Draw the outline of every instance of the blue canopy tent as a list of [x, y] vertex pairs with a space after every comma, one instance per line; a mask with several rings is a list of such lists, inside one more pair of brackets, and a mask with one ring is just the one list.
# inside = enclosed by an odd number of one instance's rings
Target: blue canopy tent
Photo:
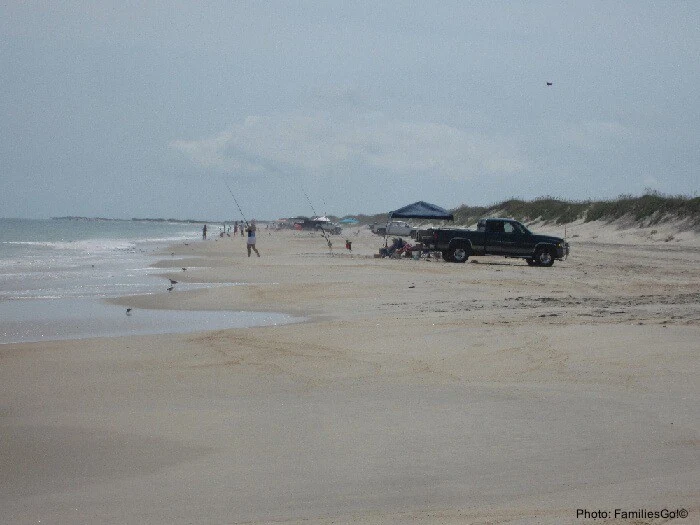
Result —
[[389, 219], [385, 233], [385, 247], [388, 246], [387, 233], [389, 229], [389, 223], [393, 219], [411, 219], [444, 220], [454, 220], [453, 214], [443, 208], [433, 204], [422, 201], [418, 201], [393, 211], [389, 213]]
[[342, 224], [357, 224], [359, 221], [357, 219], [350, 217], [346, 218], [345, 218], [339, 221]]
[[389, 213], [389, 219], [406, 218], [424, 219], [445, 220], [454, 220], [453, 214], [441, 207], [423, 201], [419, 201], [391, 212]]

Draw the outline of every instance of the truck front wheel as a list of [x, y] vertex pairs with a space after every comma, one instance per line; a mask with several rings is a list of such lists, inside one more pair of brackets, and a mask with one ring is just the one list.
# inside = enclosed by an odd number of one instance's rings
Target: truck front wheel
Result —
[[540, 266], [551, 267], [553, 264], [555, 259], [553, 254], [551, 250], [547, 248], [539, 248], [536, 252], [534, 258], [535, 262]]
[[465, 248], [461, 247], [456, 247], [458, 248], [453, 248], [449, 251], [449, 255], [452, 261], [456, 263], [465, 263], [469, 256], [469, 252]]

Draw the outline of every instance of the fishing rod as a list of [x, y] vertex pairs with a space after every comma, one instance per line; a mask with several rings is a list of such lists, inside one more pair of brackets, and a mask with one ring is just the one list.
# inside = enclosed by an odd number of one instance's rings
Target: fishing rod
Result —
[[304, 188], [300, 183], [299, 185], [303, 193], [313, 212], [316, 217], [320, 217], [316, 211], [307, 193]]
[[[292, 186], [291, 181], [281, 173], [280, 169], [273, 165], [269, 165], [268, 167], [271, 173], [277, 176], [284, 182], [289, 184], [293, 190], [299, 188], [302, 192], [308, 203], [315, 217], [320, 217], [312, 203], [310, 197], [299, 180], [297, 187]], [[330, 238], [328, 232], [321, 227], [321, 231], [324, 238], [329, 248], [332, 257], [333, 254], [332, 249], [332, 243]], [[323, 198], [324, 205], [326, 204]]]
[[235, 203], [246, 225], [247, 226], [248, 226], [248, 222], [236, 198], [227, 181], [225, 179], [225, 184]]
[[[320, 217], [316, 211], [308, 195], [303, 186], [299, 182], [299, 186], [301, 189], [315, 216]], [[332, 243], [329, 234], [324, 230], [322, 226], [320, 227], [323, 236], [326, 241], [332, 255]]]

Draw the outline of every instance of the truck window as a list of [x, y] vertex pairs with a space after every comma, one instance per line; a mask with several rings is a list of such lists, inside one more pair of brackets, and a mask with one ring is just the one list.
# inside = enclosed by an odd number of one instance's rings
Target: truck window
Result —
[[518, 233], [524, 235], [531, 233], [523, 225], [519, 224], [513, 223], [513, 225], [515, 233]]
[[487, 221], [486, 224], [486, 231], [489, 232], [496, 233], [500, 233], [504, 232], [504, 226], [502, 222], [498, 221]]
[[514, 233], [515, 229], [513, 224], [508, 222], [504, 223], [503, 224], [503, 229], [504, 233]]

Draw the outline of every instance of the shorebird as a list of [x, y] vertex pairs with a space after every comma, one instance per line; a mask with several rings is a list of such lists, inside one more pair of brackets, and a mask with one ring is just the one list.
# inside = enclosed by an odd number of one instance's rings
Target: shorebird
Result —
[[186, 271], [187, 269], [188, 268], [182, 267], [182, 271]]
[[178, 281], [171, 279], [169, 279], [171, 285], [177, 284], [178, 282]]
[[131, 315], [132, 308], [127, 308], [126, 311], [126, 315], [129, 316]]
[[167, 288], [167, 291], [171, 292], [174, 288], [174, 286], [171, 286]]

